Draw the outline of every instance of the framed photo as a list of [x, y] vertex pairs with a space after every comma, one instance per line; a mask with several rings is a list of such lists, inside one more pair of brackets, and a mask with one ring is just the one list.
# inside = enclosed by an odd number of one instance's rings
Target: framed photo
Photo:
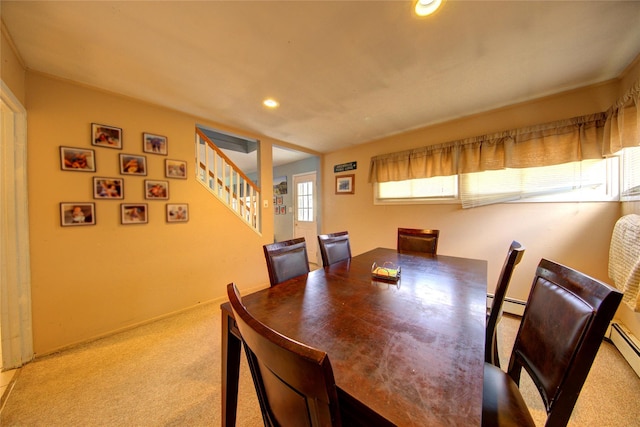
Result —
[[95, 208], [95, 203], [68, 203], [64, 202], [60, 204], [61, 225], [64, 227], [71, 226], [78, 226], [95, 225], [96, 223]]
[[144, 156], [125, 154], [120, 154], [120, 173], [124, 175], [140, 175], [147, 176], [146, 157]]
[[145, 180], [145, 199], [158, 199], [169, 200], [169, 185], [168, 181]]
[[122, 129], [120, 128], [104, 125], [92, 123], [92, 145], [103, 147], [118, 149], [122, 149]]
[[159, 135], [148, 133], [143, 133], [143, 152], [150, 153], [162, 155], [168, 155], [168, 142], [167, 137]]
[[148, 223], [148, 206], [145, 202], [140, 204], [121, 204], [121, 224], [144, 224]]
[[276, 204], [278, 205], [282, 205], [283, 203], [283, 196], [277, 196], [276, 199]]
[[283, 206], [279, 206], [280, 214], [281, 215], [286, 215], [286, 206], [282, 205]]
[[187, 222], [189, 218], [188, 204], [166, 204], [166, 215], [167, 222], [171, 223], [178, 222]]
[[94, 199], [124, 199], [124, 180], [120, 178], [109, 178], [93, 177], [93, 195]]
[[60, 157], [62, 170], [76, 171], [95, 172], [96, 170], [95, 155], [95, 151], [91, 149], [85, 149], [61, 146], [60, 149]]
[[165, 176], [168, 178], [187, 179], [187, 161], [173, 160], [165, 159]]
[[276, 195], [282, 195], [287, 194], [287, 177], [285, 176], [281, 176], [283, 177], [278, 177], [274, 178], [274, 187], [273, 194]]
[[335, 194], [354, 194], [355, 180], [354, 182], [355, 174], [350, 174], [348, 175], [344, 175], [336, 176], [336, 183]]

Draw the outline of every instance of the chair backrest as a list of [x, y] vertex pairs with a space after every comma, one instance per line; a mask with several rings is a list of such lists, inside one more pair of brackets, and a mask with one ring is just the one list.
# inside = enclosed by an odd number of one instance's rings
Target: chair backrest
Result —
[[492, 304], [486, 324], [485, 353], [485, 362], [494, 364], [495, 366], [500, 367], [497, 345], [497, 325], [501, 315], [504, 299], [514, 270], [521, 260], [523, 256], [525, 249], [519, 242], [513, 241], [510, 246], [497, 283]]
[[523, 366], [539, 390], [547, 412], [546, 426], [563, 426], [567, 424], [578, 397], [610, 322], [614, 315], [622, 298], [622, 294], [606, 284], [570, 268], [542, 258], [538, 266], [531, 290], [512, 352], [507, 373], [518, 385]]
[[324, 267], [331, 265], [331, 264], [351, 258], [351, 253], [349, 235], [347, 231], [338, 232], [329, 234], [318, 235], [318, 240]]
[[327, 353], [293, 340], [273, 330], [256, 319], [246, 310], [235, 284], [231, 283], [227, 287], [227, 294], [240, 332], [260, 404], [265, 426], [341, 426], [337, 392], [332, 368]]
[[397, 248], [398, 252], [403, 252], [426, 253], [435, 255], [437, 253], [437, 249], [439, 234], [439, 230], [427, 229], [398, 228], [397, 241]]
[[290, 240], [269, 244], [263, 246], [271, 287], [287, 280], [307, 273], [310, 271], [305, 239], [297, 238]]

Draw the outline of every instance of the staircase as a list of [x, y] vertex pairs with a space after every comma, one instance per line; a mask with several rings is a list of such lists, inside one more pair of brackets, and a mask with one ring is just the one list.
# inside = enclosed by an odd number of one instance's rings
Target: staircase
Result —
[[257, 233], [261, 234], [260, 201], [260, 190], [203, 132], [196, 128], [196, 151], [197, 177], [198, 181], [241, 219], [247, 225]]

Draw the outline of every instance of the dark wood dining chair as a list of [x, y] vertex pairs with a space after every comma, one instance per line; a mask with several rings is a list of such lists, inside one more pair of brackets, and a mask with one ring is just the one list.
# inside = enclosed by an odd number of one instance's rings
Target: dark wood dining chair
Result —
[[523, 367], [534, 382], [541, 396], [547, 415], [545, 427], [566, 426], [610, 322], [617, 309], [622, 297], [621, 293], [606, 284], [565, 266], [543, 259], [538, 266], [511, 355], [507, 372], [489, 363], [484, 363], [483, 405], [482, 426], [536, 426], [518, 388]]
[[268, 244], [263, 246], [271, 287], [294, 277], [309, 273], [310, 269], [309, 264], [305, 238], [297, 238], [290, 240]]
[[398, 228], [397, 237], [397, 250], [401, 253], [407, 252], [420, 253], [425, 253], [434, 255], [437, 253], [437, 249], [439, 234], [439, 230], [429, 229]]
[[525, 249], [519, 242], [513, 241], [510, 246], [497, 283], [490, 311], [487, 316], [485, 346], [485, 362], [494, 364], [495, 366], [500, 367], [498, 352], [497, 337], [497, 329], [498, 323], [502, 315], [502, 308], [506, 293], [514, 270], [521, 260], [523, 256]]
[[342, 426], [334, 375], [330, 361], [325, 352], [293, 340], [275, 331], [256, 319], [248, 312], [234, 283], [229, 283], [227, 287], [227, 293], [242, 340], [256, 390], [265, 426]]
[[351, 257], [351, 253], [349, 235], [347, 231], [318, 235], [318, 240], [324, 268], [325, 267], [337, 262], [352, 258]]

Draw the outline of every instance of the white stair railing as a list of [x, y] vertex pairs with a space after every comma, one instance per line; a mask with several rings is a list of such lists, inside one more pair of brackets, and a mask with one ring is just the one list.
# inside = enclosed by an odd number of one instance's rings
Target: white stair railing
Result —
[[198, 170], [196, 172], [198, 181], [204, 186], [230, 209], [246, 224], [259, 234], [261, 232], [260, 203], [260, 192], [258, 187], [200, 130], [196, 128], [196, 162]]

